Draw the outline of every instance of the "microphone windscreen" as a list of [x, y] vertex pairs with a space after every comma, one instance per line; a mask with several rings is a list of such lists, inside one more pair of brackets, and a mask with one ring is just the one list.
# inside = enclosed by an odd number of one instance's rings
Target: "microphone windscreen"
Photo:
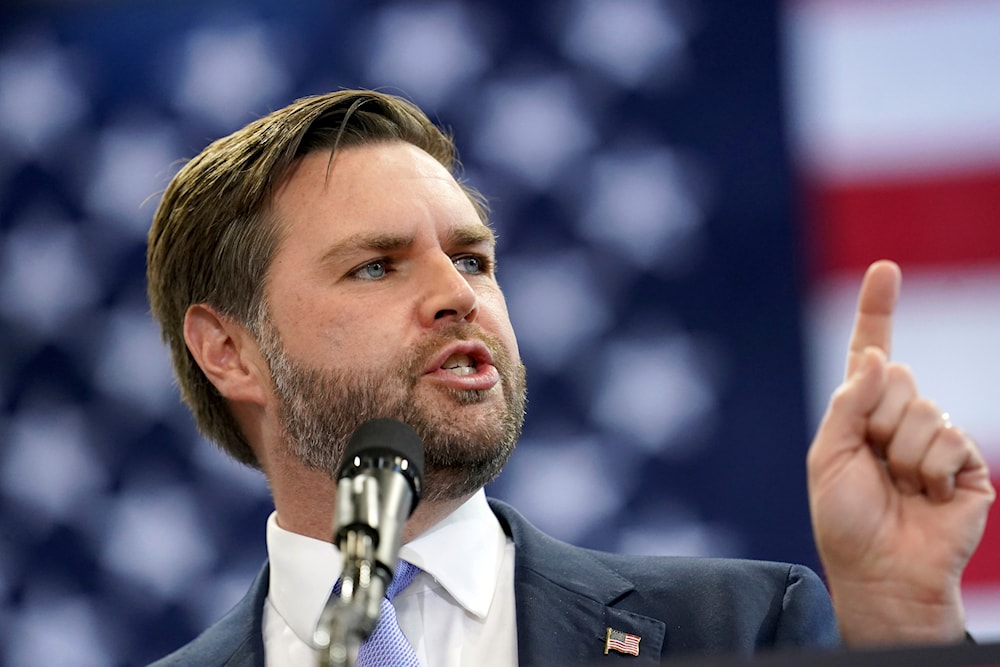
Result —
[[347, 469], [351, 467], [354, 458], [399, 457], [407, 460], [410, 468], [409, 473], [422, 481], [424, 469], [424, 449], [422, 441], [414, 429], [405, 423], [394, 419], [380, 418], [365, 422], [354, 432], [346, 448], [338, 478], [342, 477]]

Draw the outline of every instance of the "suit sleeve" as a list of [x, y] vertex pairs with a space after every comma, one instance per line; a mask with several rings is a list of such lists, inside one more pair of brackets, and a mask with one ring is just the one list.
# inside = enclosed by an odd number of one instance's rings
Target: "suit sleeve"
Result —
[[781, 613], [775, 635], [775, 646], [780, 647], [804, 646], [817, 647], [837, 647], [841, 645], [836, 619], [828, 591], [818, 576], [809, 568], [799, 565], [789, 566]]

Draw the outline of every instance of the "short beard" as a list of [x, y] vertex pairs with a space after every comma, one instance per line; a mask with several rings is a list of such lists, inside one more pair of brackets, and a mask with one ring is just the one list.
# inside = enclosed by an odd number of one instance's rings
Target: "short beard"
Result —
[[[324, 471], [334, 478], [340, 469], [345, 448], [352, 434], [361, 424], [375, 418], [394, 418], [410, 425], [422, 439], [425, 449], [425, 480], [423, 497], [425, 501], [453, 500], [468, 496], [495, 478], [502, 471], [520, 436], [526, 407], [526, 374], [522, 362], [512, 360], [498, 339], [471, 324], [457, 324], [448, 331], [433, 333], [400, 360], [391, 360], [370, 372], [313, 368], [290, 359], [275, 327], [265, 317], [257, 337], [261, 350], [270, 367], [275, 392], [279, 405], [278, 419], [291, 453], [306, 467]], [[488, 347], [500, 375], [504, 404], [490, 410], [485, 416], [470, 422], [422, 402], [415, 389], [430, 357], [453, 340], [481, 339]], [[477, 404], [488, 399], [490, 391], [460, 391], [437, 387], [432, 390], [446, 394], [460, 406]]]

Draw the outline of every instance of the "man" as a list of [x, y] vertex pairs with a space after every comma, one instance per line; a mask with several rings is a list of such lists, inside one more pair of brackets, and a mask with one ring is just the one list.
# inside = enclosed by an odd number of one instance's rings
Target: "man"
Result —
[[982, 533], [994, 492], [977, 446], [918, 393], [910, 370], [887, 359], [900, 272], [891, 262], [874, 264], [863, 281], [845, 381], [835, 394], [809, 453], [810, 500], [816, 538], [828, 576], [833, 605], [815, 574], [799, 566], [729, 560], [632, 557], [584, 551], [537, 533], [510, 506], [486, 500], [481, 488], [501, 471], [519, 435], [525, 406], [525, 374], [494, 269], [494, 241], [481, 197], [457, 180], [453, 144], [418, 109], [402, 99], [369, 91], [343, 91], [296, 102], [211, 145], [177, 174], [161, 200], [148, 240], [149, 299], [172, 353], [181, 389], [202, 431], [237, 459], [264, 471], [276, 505], [267, 527], [269, 562], [237, 609], [163, 664], [312, 664], [311, 633], [343, 565], [329, 541], [340, 455], [354, 428], [374, 417], [395, 417], [414, 427], [426, 445], [425, 497], [405, 526], [401, 557], [423, 570], [395, 601], [399, 624], [423, 665], [586, 665], [602, 656], [611, 631], [640, 640], [635, 664], [658, 664], [662, 655], [837, 643], [839, 634], [848, 645], [959, 641], [965, 636], [959, 578]]

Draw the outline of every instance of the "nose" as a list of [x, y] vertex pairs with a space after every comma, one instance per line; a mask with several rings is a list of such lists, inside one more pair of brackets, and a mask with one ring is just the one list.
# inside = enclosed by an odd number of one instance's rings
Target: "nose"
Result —
[[456, 266], [449, 256], [443, 253], [436, 256], [421, 279], [424, 295], [420, 308], [420, 315], [423, 325], [430, 327], [442, 322], [472, 322], [477, 318], [479, 309], [478, 295], [465, 276]]

